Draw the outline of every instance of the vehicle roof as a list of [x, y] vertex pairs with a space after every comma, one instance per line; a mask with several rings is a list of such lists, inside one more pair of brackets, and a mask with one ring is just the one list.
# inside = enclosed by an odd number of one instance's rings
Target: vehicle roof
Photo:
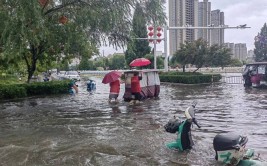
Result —
[[267, 62], [256, 62], [252, 63], [246, 64], [246, 66], [253, 65], [267, 65]]

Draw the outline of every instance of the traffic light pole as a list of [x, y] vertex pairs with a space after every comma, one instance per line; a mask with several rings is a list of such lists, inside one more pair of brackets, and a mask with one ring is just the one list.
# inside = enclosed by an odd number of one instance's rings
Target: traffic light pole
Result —
[[164, 70], [166, 71], [170, 70], [168, 68], [168, 63], [169, 59], [168, 55], [168, 51], [167, 48], [168, 50], [167, 41], [168, 38], [167, 35], [168, 26], [166, 26], [162, 29], [164, 29], [164, 52], [165, 56], [164, 63]]
[[154, 27], [154, 36], [153, 34], [154, 40], [153, 39], [154, 47], [154, 52], [153, 50], [154, 56], [154, 68], [156, 71], [157, 67], [157, 62], [156, 49], [157, 41], [155, 40], [156, 36], [156, 32], [157, 32], [155, 25]]

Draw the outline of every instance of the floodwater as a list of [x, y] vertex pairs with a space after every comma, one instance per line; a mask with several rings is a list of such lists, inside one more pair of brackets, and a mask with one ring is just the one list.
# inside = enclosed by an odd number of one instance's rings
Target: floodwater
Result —
[[[218, 165], [214, 159], [214, 154], [212, 142], [214, 137], [217, 133], [233, 132], [248, 136], [247, 147], [255, 149], [256, 153], [260, 153], [263, 159], [267, 159], [267, 90], [251, 89], [246, 89], [240, 84], [236, 85], [224, 84], [200, 85], [178, 85], [162, 84], [159, 99], [146, 100], [141, 105], [129, 106], [122, 98], [124, 85], [121, 86], [120, 103], [116, 105], [111, 105], [107, 102], [109, 86], [101, 83], [101, 78], [93, 77], [97, 84], [97, 90], [92, 94], [87, 93], [84, 81], [79, 82], [80, 93], [75, 96], [65, 95], [36, 97], [0, 102], [0, 166], [37, 165], [61, 165], [116, 166], [128, 166], [161, 165], [166, 166], [179, 165], [202, 166]], [[180, 152], [166, 148], [165, 144], [174, 141], [178, 135], [165, 132], [164, 126], [174, 115], [183, 119], [183, 112], [194, 100], [198, 102], [196, 116], [202, 128], [193, 127], [192, 134], [195, 145], [191, 151]]]

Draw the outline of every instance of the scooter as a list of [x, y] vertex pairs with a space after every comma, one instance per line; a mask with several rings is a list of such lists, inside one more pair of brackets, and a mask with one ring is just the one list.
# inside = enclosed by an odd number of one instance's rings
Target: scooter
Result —
[[220, 162], [226, 165], [241, 166], [266, 166], [267, 162], [259, 160], [259, 157], [255, 156], [254, 154], [254, 150], [252, 149], [245, 149], [247, 141], [248, 143], [248, 138], [245, 136], [243, 136], [231, 133], [225, 133], [223, 134], [217, 134], [214, 138], [213, 142], [213, 146], [215, 151], [215, 159]]
[[87, 90], [88, 92], [92, 92], [96, 90], [96, 82], [95, 81], [90, 79], [87, 83]]
[[195, 101], [191, 106], [186, 109], [185, 112], [186, 120], [185, 120], [182, 122], [178, 119], [175, 117], [168, 122], [164, 127], [166, 131], [170, 133], [174, 133], [178, 132], [178, 134], [177, 138], [175, 142], [168, 143], [166, 146], [171, 149], [177, 149], [181, 151], [187, 150], [192, 148], [194, 144], [192, 139], [191, 132], [191, 127], [193, 123], [197, 125], [199, 129], [200, 128], [201, 128], [197, 122], [196, 118], [195, 117], [196, 108], [195, 108], [197, 103]]
[[[225, 133], [223, 134], [217, 134], [214, 138], [213, 142], [213, 146], [215, 151], [215, 159], [220, 162], [226, 165], [239, 166], [267, 166], [267, 162], [259, 160], [254, 154], [254, 149], [245, 149], [246, 143], [248, 142], [248, 138], [244, 136], [239, 135], [230, 133]], [[166, 131], [170, 133], [174, 133], [178, 132], [177, 138], [175, 142], [168, 143], [166, 146], [171, 149], [177, 149], [181, 151], [187, 150], [192, 148], [194, 144], [192, 140], [191, 131], [191, 127], [193, 123], [197, 125], [200, 129], [201, 128], [197, 122], [195, 115], [196, 110], [197, 112], [196, 105], [195, 101], [192, 105], [185, 110], [186, 121], [185, 119], [182, 123], [179, 119], [174, 118], [169, 121], [164, 127]]]

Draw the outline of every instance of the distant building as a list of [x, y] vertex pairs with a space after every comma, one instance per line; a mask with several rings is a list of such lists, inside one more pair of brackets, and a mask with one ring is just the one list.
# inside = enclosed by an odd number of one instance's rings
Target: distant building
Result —
[[242, 61], [246, 61], [248, 53], [247, 52], [247, 48], [245, 43], [236, 43], [238, 44], [230, 43], [225, 43], [224, 45], [228, 48], [232, 49], [231, 50], [232, 55], [233, 53], [232, 58], [233, 59], [237, 59], [241, 61], [242, 63]]
[[[211, 29], [210, 32], [210, 45], [216, 44], [221, 45], [224, 43], [224, 29]], [[218, 27], [219, 26], [224, 25], [224, 12], [222, 12], [219, 10], [215, 10], [211, 11], [211, 24], [210, 26]]]
[[247, 58], [246, 62], [250, 63], [255, 62], [255, 58], [254, 60], [255, 57], [254, 50], [249, 50], [247, 56], [246, 60]]
[[[201, 27], [206, 27], [210, 26], [211, 22], [211, 3], [207, 0], [203, 0], [203, 2], [199, 2], [198, 7], [198, 26]], [[208, 29], [199, 29], [198, 32], [198, 38], [201, 38], [208, 42], [210, 42], [210, 30]]]
[[224, 46], [228, 48], [230, 48], [232, 56], [231, 54], [231, 57], [232, 59], [236, 59], [234, 51], [235, 51], [235, 44], [233, 43], [224, 43]]
[[245, 43], [237, 43], [239, 44], [235, 44], [235, 55], [237, 58], [238, 59], [241, 61], [245, 61], [247, 56], [247, 48]]
[[[192, 26], [198, 26], [198, 0], [169, 0], [169, 27], [173, 27]], [[197, 39], [198, 37], [198, 30], [196, 29], [183, 29], [181, 30], [169, 30], [170, 55], [173, 55], [180, 47], [181, 43], [185, 43], [185, 41], [193, 41]]]

